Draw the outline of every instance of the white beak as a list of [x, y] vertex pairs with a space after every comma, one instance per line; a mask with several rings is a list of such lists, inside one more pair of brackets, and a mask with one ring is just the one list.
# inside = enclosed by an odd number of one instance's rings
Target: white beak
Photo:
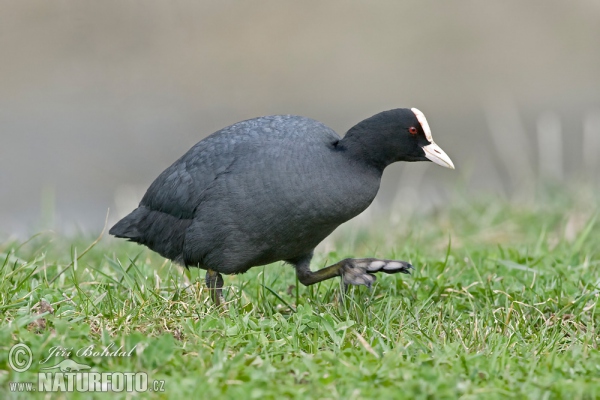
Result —
[[437, 164], [451, 169], [455, 169], [454, 165], [449, 157], [438, 145], [433, 142], [430, 144], [422, 148], [425, 152], [425, 156], [431, 161]]

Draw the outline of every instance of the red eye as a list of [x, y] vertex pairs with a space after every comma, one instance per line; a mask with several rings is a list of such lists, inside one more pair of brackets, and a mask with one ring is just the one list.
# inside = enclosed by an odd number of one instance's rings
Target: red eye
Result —
[[408, 130], [410, 134], [415, 135], [416, 135], [418, 131], [416, 127], [410, 127]]

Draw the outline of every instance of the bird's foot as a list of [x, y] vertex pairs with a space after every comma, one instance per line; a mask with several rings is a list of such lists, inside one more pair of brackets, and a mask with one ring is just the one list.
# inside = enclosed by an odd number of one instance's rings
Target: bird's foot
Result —
[[228, 306], [226, 302], [222, 292], [222, 288], [214, 289], [209, 288], [211, 300], [212, 300], [216, 308], [226, 311], [228, 310]]
[[382, 272], [389, 274], [398, 273], [410, 274], [410, 270], [415, 268], [406, 261], [387, 260], [370, 258], [365, 259], [347, 259], [342, 261], [342, 266], [340, 270], [340, 274], [345, 285], [364, 285], [370, 288], [377, 278], [373, 273]]

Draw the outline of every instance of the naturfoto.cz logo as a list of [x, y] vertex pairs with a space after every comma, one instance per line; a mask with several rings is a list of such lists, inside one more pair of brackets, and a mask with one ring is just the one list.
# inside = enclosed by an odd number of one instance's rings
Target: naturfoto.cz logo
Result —
[[[94, 372], [89, 365], [80, 363], [68, 358], [58, 361], [56, 357], [70, 357], [74, 354], [78, 356], [109, 357], [128, 357], [132, 355], [135, 347], [127, 352], [121, 347], [117, 348], [111, 343], [108, 347], [97, 351], [93, 345], [76, 350], [57, 347], [50, 348], [50, 355], [38, 363], [42, 365], [48, 363], [48, 366], [41, 367], [37, 377], [37, 382], [9, 382], [11, 392], [134, 392], [145, 392], [149, 391], [164, 392], [164, 380], [149, 380], [146, 372]], [[30, 347], [22, 343], [13, 345], [9, 352], [8, 361], [10, 368], [19, 373], [29, 370], [33, 362], [33, 354]], [[51, 358], [56, 362], [50, 363]]]

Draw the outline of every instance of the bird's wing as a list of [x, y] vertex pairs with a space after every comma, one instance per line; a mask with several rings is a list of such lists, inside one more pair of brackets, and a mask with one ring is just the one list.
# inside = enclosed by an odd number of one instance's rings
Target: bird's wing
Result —
[[151, 210], [163, 212], [182, 219], [191, 219], [197, 207], [202, 200], [203, 193], [207, 191], [220, 175], [225, 174], [235, 161], [235, 152], [233, 148], [237, 144], [235, 140], [226, 140], [225, 135], [212, 135], [194, 146], [190, 150], [158, 176], [148, 189], [139, 205]]
[[273, 153], [281, 152], [282, 147], [288, 148], [300, 145], [301, 151], [312, 152], [312, 145], [317, 150], [321, 147], [338, 140], [339, 136], [320, 122], [304, 117], [286, 115], [255, 118], [237, 123], [214, 133], [198, 143], [160, 175], [148, 189], [140, 204], [148, 209], [166, 213], [178, 218], [187, 219], [193, 218], [196, 210], [211, 187], [219, 177], [235, 169], [253, 169], [258, 168], [272, 158]]

